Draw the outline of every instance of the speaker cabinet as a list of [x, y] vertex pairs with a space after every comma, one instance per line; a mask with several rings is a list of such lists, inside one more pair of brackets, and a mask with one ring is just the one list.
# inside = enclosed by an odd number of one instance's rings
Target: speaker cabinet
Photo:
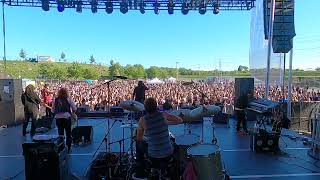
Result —
[[234, 101], [237, 102], [238, 98], [242, 95], [249, 94], [249, 93], [254, 94], [254, 79], [252, 78], [235, 78], [235, 97]]
[[65, 147], [63, 138], [59, 137], [59, 138], [41, 142], [42, 141], [34, 142], [36, 141], [31, 142], [27, 142], [22, 145], [23, 149], [23, 153], [25, 161], [25, 179], [28, 180], [69, 180], [69, 174], [68, 155], [67, 150]]
[[10, 126], [19, 124], [24, 121], [24, 114], [23, 105], [21, 101], [22, 89], [22, 83], [21, 79], [0, 79], [0, 115], [1, 113], [0, 120], [0, 125], [8, 125]]
[[[294, 0], [275, 0], [275, 10], [274, 14], [273, 33], [272, 44], [274, 53], [287, 53], [292, 49], [293, 45], [292, 40], [295, 35], [296, 35], [295, 31], [294, 16]], [[265, 39], [269, 39], [268, 34], [269, 26], [270, 12], [271, 4], [271, 0], [264, 0], [264, 25]]]
[[262, 132], [256, 133], [251, 135], [250, 146], [250, 148], [254, 151], [259, 152], [266, 151], [275, 152], [279, 151], [279, 141], [280, 135], [277, 133], [270, 133], [260, 129]]

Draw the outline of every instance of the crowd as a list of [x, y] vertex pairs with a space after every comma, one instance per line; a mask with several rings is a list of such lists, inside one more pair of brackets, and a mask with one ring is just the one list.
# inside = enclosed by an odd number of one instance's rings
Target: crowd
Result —
[[[228, 80], [223, 81], [203, 82], [188, 83], [184, 82], [180, 82], [157, 84], [145, 84], [150, 89], [146, 91], [146, 97], [154, 97], [157, 101], [159, 105], [162, 105], [166, 100], [171, 102], [174, 107], [196, 105], [202, 103], [208, 104], [221, 103], [227, 106], [233, 106], [235, 93], [234, 90], [234, 81]], [[91, 85], [86, 82], [74, 81], [68, 81], [64, 82], [55, 82], [49, 83], [49, 90], [55, 94], [62, 86], [68, 89], [70, 93], [70, 97], [74, 100], [77, 105], [81, 105], [82, 101], [92, 109], [98, 106], [101, 107], [106, 107], [108, 99], [108, 87], [106, 81], [94, 81]], [[138, 80], [117, 80], [110, 83], [110, 106], [118, 105], [122, 101], [132, 99], [134, 88], [138, 85]], [[306, 88], [293, 87], [292, 92], [292, 98], [294, 102], [301, 101], [307, 102], [316, 101], [320, 101], [320, 91]], [[288, 89], [286, 89], [284, 94], [280, 86], [271, 86], [269, 99], [276, 101], [282, 101], [283, 99], [287, 99]], [[264, 86], [255, 86], [255, 97], [260, 98], [264, 97], [265, 90]], [[37, 91], [40, 95], [42, 87], [38, 86]]]

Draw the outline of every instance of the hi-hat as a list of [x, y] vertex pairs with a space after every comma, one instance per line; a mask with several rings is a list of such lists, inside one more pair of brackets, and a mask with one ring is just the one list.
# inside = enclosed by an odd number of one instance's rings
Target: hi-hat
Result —
[[119, 106], [126, 110], [138, 112], [140, 111], [144, 111], [145, 109], [143, 104], [137, 101], [131, 100], [126, 100], [128, 101], [124, 101], [120, 102]]

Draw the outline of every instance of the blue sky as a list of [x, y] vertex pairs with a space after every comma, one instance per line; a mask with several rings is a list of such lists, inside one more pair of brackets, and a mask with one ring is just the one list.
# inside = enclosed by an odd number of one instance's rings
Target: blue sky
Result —
[[[62, 51], [66, 53], [66, 58], [70, 61], [78, 60], [87, 61], [92, 53], [99, 63], [108, 64], [110, 59], [114, 59], [123, 65], [130, 64], [142, 64], [147, 67], [153, 65], [175, 67], [177, 60], [180, 67], [198, 69], [212, 69], [219, 68], [219, 60], [221, 60], [222, 69], [227, 70], [234, 69], [239, 65], [249, 65], [250, 23], [250, 11], [222, 11], [217, 16], [208, 11], [204, 17], [197, 12], [189, 12], [188, 16], [183, 16], [179, 10], [172, 17], [165, 11], [161, 11], [159, 15], [155, 15], [152, 11], [148, 11], [142, 16], [139, 11], [130, 11], [123, 16], [117, 9], [110, 15], [106, 14], [104, 10], [100, 10], [97, 14], [92, 14], [90, 10], [85, 10], [80, 14], [73, 9], [66, 9], [63, 13], [59, 13], [53, 7], [49, 12], [45, 12], [40, 8], [32, 8], [10, 7], [6, 6], [7, 48], [7, 59], [17, 59], [20, 49], [24, 48], [30, 57], [38, 55], [50, 55], [58, 59]], [[320, 4], [320, 0], [296, 0], [296, 30], [294, 58], [294, 68], [313, 68], [320, 65], [320, 22], [317, 8]], [[0, 37], [1, 47], [0, 57], [3, 56], [2, 36]]]

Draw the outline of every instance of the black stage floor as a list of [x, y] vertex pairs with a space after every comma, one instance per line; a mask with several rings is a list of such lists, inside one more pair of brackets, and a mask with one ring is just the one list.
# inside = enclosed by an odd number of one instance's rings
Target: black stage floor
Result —
[[[231, 126], [221, 124], [215, 125], [215, 133], [222, 152], [222, 160], [228, 173], [232, 179], [320, 179], [320, 162], [313, 159], [307, 155], [309, 147], [302, 144], [301, 138], [292, 139], [287, 136], [293, 136], [300, 137], [302, 136], [291, 131], [285, 130], [282, 131], [282, 137], [280, 141], [280, 147], [283, 153], [276, 155], [269, 153], [258, 153], [250, 151], [250, 136], [241, 136], [237, 134], [234, 127], [236, 122], [231, 119], [229, 125]], [[21, 132], [21, 126], [17, 126], [4, 129], [0, 129], [0, 180], [16, 179], [19, 180], [24, 180], [24, 158], [22, 154], [22, 143], [30, 140], [30, 136], [22, 137]], [[106, 132], [108, 121], [107, 119], [91, 119], [88, 118], [79, 120], [79, 125], [92, 125], [94, 128], [94, 138], [91, 144], [80, 146], [73, 146], [72, 151], [69, 156], [69, 166], [72, 173], [76, 176], [82, 179], [90, 163], [93, 159], [92, 155], [98, 147]], [[111, 137], [111, 141], [115, 141], [122, 138], [122, 130], [120, 126], [123, 122], [117, 121], [112, 129]], [[204, 137], [204, 142], [211, 142], [213, 129], [210, 122], [205, 120]], [[177, 137], [184, 134], [185, 126], [181, 124], [170, 127], [171, 132]], [[193, 124], [191, 127], [191, 133], [201, 136], [201, 124]], [[111, 147], [113, 152], [119, 151], [119, 144], [117, 143]], [[129, 129], [125, 129], [125, 136], [130, 137]], [[129, 149], [129, 140], [126, 143], [126, 149]], [[57, 129], [53, 129], [49, 133], [56, 133]], [[105, 151], [104, 144], [99, 151]], [[114, 120], [109, 120], [111, 125]], [[252, 127], [252, 122], [248, 125]]]

